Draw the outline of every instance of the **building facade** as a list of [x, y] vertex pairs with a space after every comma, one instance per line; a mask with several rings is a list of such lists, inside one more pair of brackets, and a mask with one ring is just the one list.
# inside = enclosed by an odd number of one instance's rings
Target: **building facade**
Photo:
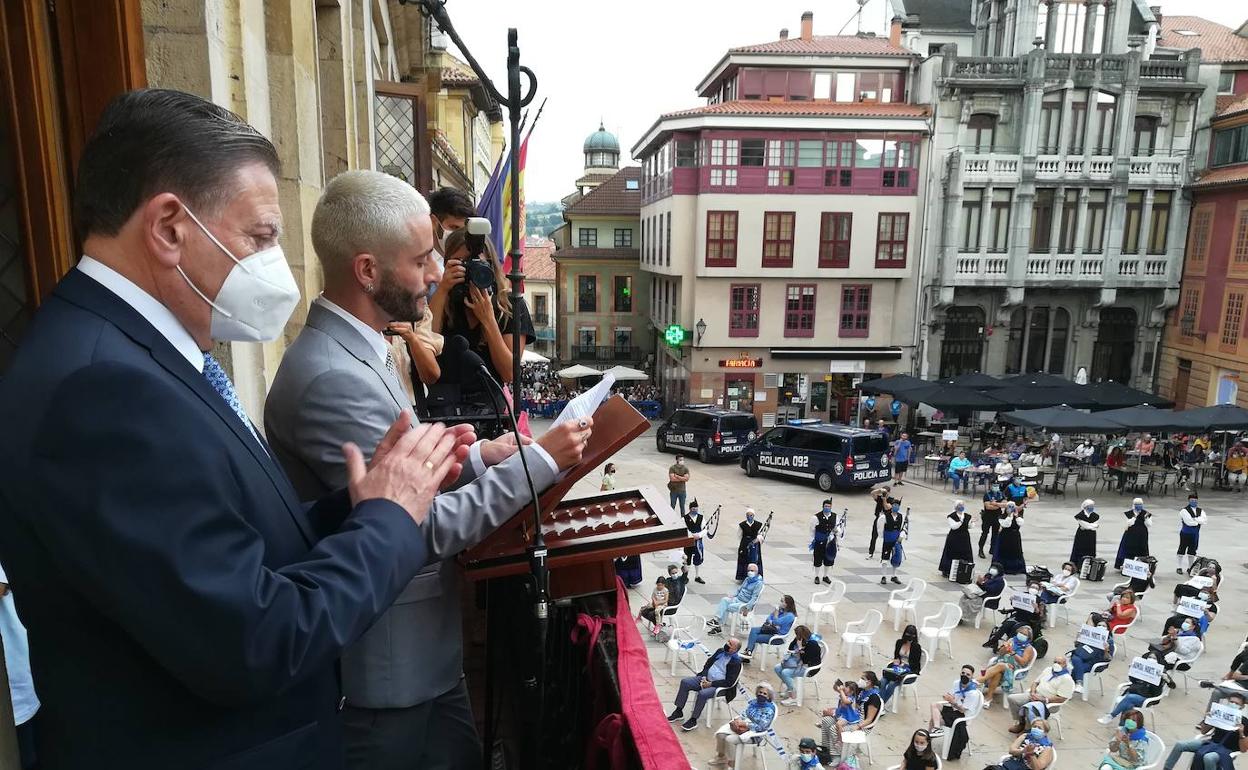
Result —
[[[949, 376], [978, 370], [990, 374], [1040, 372], [1153, 387], [1166, 314], [1177, 303], [1189, 204], [1182, 190], [1192, 177], [1197, 127], [1212, 108], [1200, 100], [1215, 74], [1201, 68], [1200, 50], [1176, 50], [1157, 45], [1159, 23], [1150, 8], [1137, 0], [980, 0], [958, 3], [947, 0], [891, 0], [905, 43], [927, 56], [919, 70], [922, 92], [933, 108], [933, 147], [927, 199], [926, 268], [921, 302], [924, 375]], [[959, 34], [951, 6], [968, 6]], [[931, 44], [924, 31], [928, 17], [935, 19]]]
[[1192, 207], [1186, 238], [1186, 251], [1179, 303], [1169, 318], [1160, 365], [1159, 392], [1175, 401], [1178, 408], [1227, 403], [1248, 406], [1248, 387], [1241, 387], [1241, 379], [1248, 376], [1248, 346], [1244, 305], [1248, 298], [1248, 38], [1223, 26], [1193, 17], [1169, 17], [1163, 20], [1163, 41], [1181, 40], [1200, 45], [1204, 60], [1218, 64], [1217, 111], [1204, 134], [1208, 135], [1209, 152], [1200, 156], [1204, 170], [1188, 189]]
[[434, 188], [448, 186], [463, 190], [476, 199], [484, 192], [504, 144], [502, 110], [468, 65], [442, 48], [448, 41], [444, 35], [434, 33], [432, 40], [441, 86], [433, 101], [429, 141], [432, 147]]
[[924, 213], [919, 194], [924, 185], [928, 108], [913, 102], [913, 67], [919, 58], [893, 38], [813, 35], [813, 14], [804, 14], [798, 36], [729, 50], [697, 87], [706, 105], [661, 116], [632, 149], [643, 165], [641, 266], [652, 277], [651, 317], [656, 330], [676, 323], [688, 330], [688, 342], [679, 348], [660, 343], [656, 373], [667, 405], [704, 401], [755, 413], [764, 424], [785, 417], [809, 416], [838, 421], [857, 420], [856, 382], [865, 376], [910, 372], [915, 339], [918, 262]]
[[[640, 168], [631, 165], [592, 185], [584, 194], [576, 192], [564, 209], [565, 225], [556, 232], [556, 269], [558, 316], [557, 348], [559, 360], [604, 368], [618, 364], [636, 366], [645, 364], [654, 350], [654, 335], [649, 326], [648, 307], [650, 280], [639, 268]], [[620, 147], [610, 134], [610, 143], [602, 139], [602, 128], [586, 140], [587, 164], [592, 153], [610, 157], [594, 158], [598, 165], [617, 161]], [[602, 144], [608, 148], [590, 151], [590, 143]]]
[[555, 245], [551, 239], [530, 236], [526, 239], [522, 265], [525, 274], [524, 285], [524, 296], [534, 325], [536, 341], [530, 348], [550, 359], [558, 356], [555, 344], [558, 319], [557, 312], [556, 269], [553, 257]]

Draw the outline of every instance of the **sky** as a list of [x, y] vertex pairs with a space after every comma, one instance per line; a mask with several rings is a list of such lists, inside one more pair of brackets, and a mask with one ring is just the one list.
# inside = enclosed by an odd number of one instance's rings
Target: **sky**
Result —
[[[530, 118], [544, 97], [548, 101], [530, 142], [525, 175], [527, 201], [554, 201], [571, 192], [583, 168], [582, 142], [602, 122], [621, 141], [621, 164], [631, 163], [631, 148], [662, 113], [701, 105], [694, 88], [730, 47], [773, 41], [786, 26], [794, 38], [799, 32], [802, 11], [813, 10], [815, 35], [857, 32], [856, 0], [615, 0], [447, 0], [446, 6], [458, 33], [495, 83], [505, 92], [506, 29], [516, 26], [522, 64], [533, 70], [539, 83]], [[1235, 28], [1248, 17], [1248, 10], [1242, 0], [1163, 0], [1162, 13], [1199, 15]], [[864, 30], [886, 34], [887, 0], [869, 0], [863, 9]]]

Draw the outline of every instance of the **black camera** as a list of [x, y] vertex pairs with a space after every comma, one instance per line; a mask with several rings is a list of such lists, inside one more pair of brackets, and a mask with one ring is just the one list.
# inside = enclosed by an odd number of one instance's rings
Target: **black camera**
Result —
[[484, 253], [486, 239], [492, 232], [491, 221], [482, 217], [472, 217], [467, 220], [465, 228], [466, 232], [465, 244], [469, 254], [464, 258], [465, 282], [453, 288], [451, 298], [459, 303], [468, 296], [468, 286], [471, 285], [492, 296], [496, 289], [495, 268], [490, 262], [490, 257]]

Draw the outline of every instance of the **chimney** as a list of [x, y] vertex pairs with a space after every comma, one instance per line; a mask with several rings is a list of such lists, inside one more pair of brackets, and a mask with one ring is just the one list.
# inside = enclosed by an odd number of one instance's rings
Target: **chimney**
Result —
[[805, 11], [801, 17], [801, 39], [806, 41], [813, 40], [813, 11]]
[[779, 35], [780, 40], [787, 40], [789, 36], [789, 32], [788, 28], [781, 28]]
[[894, 16], [890, 23], [889, 38], [890, 44], [896, 47], [900, 47], [901, 39], [902, 18], [898, 16]]
[[1161, 6], [1157, 5], [1158, 6], [1149, 6], [1149, 7], [1155, 18], [1156, 22], [1160, 28], [1162, 21], [1162, 10]]

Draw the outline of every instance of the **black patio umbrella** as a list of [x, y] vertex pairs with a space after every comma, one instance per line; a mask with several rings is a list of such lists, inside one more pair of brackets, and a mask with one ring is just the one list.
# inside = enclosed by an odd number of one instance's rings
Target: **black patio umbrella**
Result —
[[1017, 384], [988, 391], [993, 397], [1009, 404], [1016, 409], [1039, 408], [1063, 405], [1075, 408], [1090, 408], [1100, 405], [1087, 391], [1085, 387], [1068, 383], [1064, 386], [1047, 387]]
[[1222, 404], [1213, 406], [1175, 412], [1176, 419], [1185, 423], [1184, 428], [1192, 431], [1219, 430], [1239, 430], [1248, 429], [1248, 410], [1229, 404]]
[[1173, 407], [1173, 402], [1157, 395], [1112, 381], [1108, 381], [1084, 386], [1089, 394], [1103, 410], [1124, 407], [1142, 405], [1148, 405], [1156, 407]]
[[997, 378], [981, 373], [969, 373], [954, 377], [948, 382], [953, 385], [981, 390], [1001, 388], [1008, 384]]
[[984, 392], [968, 388], [945, 384], [930, 384], [926, 387], [913, 389], [896, 394], [898, 399], [907, 404], [914, 405], [921, 403], [943, 410], [958, 412], [973, 411], [999, 411], [1007, 406], [1004, 402]]
[[1132, 432], [1190, 430], [1181, 417], [1184, 413], [1166, 409], [1161, 409], [1148, 405], [1137, 405], [1128, 407], [1097, 412], [1097, 416], [1104, 418], [1121, 426], [1117, 432], [1128, 433]]
[[864, 395], [875, 395], [886, 394], [897, 395], [916, 388], [926, 387], [933, 384], [922, 379], [903, 374], [896, 374], [860, 383], [859, 390]]
[[1064, 387], [1076, 385], [1073, 381], [1061, 376], [1040, 372], [1010, 375], [1000, 378], [999, 382], [1005, 385], [1027, 385], [1041, 387]]
[[1100, 414], [1084, 412], [1066, 405], [1043, 408], [1011, 411], [1001, 415], [1001, 419], [1005, 422], [1019, 426], [1063, 432], [1085, 432], [1114, 433], [1121, 432], [1121, 426]]

